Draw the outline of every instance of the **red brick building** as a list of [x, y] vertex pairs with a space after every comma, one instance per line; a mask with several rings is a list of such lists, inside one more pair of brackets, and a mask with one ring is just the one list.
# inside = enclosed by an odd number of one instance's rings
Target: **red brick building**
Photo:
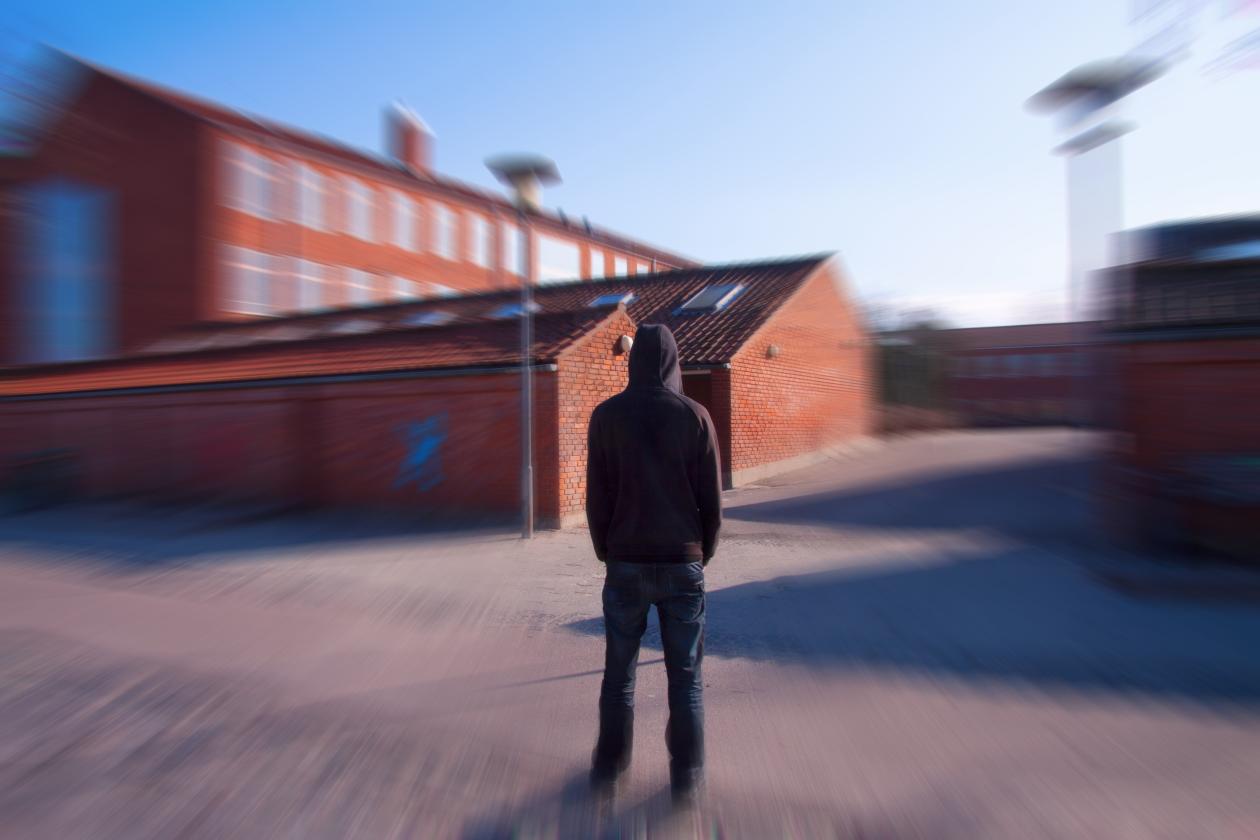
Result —
[[[519, 296], [507, 290], [257, 321], [214, 322], [182, 329], [130, 358], [15, 368], [0, 380], [0, 460], [55, 448], [75, 453], [85, 496], [211, 497], [280, 504], [369, 505], [427, 512], [511, 515], [519, 500]], [[535, 393], [535, 495], [541, 524], [565, 523], [582, 517], [587, 421], [595, 404], [625, 387], [627, 357], [621, 340], [644, 322], [668, 324], [677, 336], [686, 393], [708, 407], [720, 437], [726, 484], [737, 484], [819, 458], [833, 446], [867, 434], [870, 420], [867, 340], [835, 263], [824, 257], [691, 269], [539, 287], [532, 359]]]
[[1260, 216], [1171, 224], [1133, 232], [1127, 238], [1133, 262], [1113, 271], [1112, 282], [1121, 292], [1114, 320], [1108, 326], [1107, 338], [1115, 353], [1117, 386], [1109, 391], [1110, 407], [1119, 431], [1112, 448], [1105, 498], [1113, 524], [1126, 534], [1175, 548], [1206, 548], [1260, 560]]
[[526, 267], [514, 207], [502, 197], [444, 177], [432, 169], [432, 137], [422, 122], [405, 108], [393, 107], [386, 116], [388, 156], [379, 156], [62, 56], [52, 69], [55, 94], [29, 154], [0, 161], [0, 320], [5, 325], [0, 364], [64, 361], [125, 354], [158, 340], [172, 329], [207, 319], [252, 318], [516, 286], [524, 273], [540, 282], [629, 275], [695, 264], [685, 258], [550, 212], [530, 213], [534, 263]]
[[1067, 322], [943, 330], [942, 344], [946, 349], [946, 407], [959, 424], [970, 426], [1081, 424], [1093, 422], [1093, 406], [1097, 398], [1097, 325], [1089, 322]]

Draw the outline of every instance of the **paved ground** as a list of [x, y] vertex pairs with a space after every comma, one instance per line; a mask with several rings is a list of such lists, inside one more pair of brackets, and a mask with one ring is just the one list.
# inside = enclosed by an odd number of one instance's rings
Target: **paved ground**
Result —
[[586, 799], [581, 781], [593, 739], [601, 653], [600, 572], [581, 532], [544, 534], [528, 545], [495, 531], [416, 537], [324, 518], [220, 524], [204, 513], [137, 514], [120, 508], [49, 512], [0, 520], [0, 838], [443, 837], [667, 836], [924, 838], [1260, 838], [1260, 606], [1254, 598], [1146, 597], [1140, 587], [1110, 587], [1098, 567], [1142, 578], [1145, 562], [1107, 551], [1090, 537], [1087, 500], [1093, 440], [1076, 432], [958, 433], [896, 442], [874, 452], [729, 494], [725, 539], [710, 574], [707, 686], [711, 804], [696, 818], [669, 815], [663, 742], [664, 675], [654, 634], [644, 648], [635, 761], [618, 801], [602, 808]]

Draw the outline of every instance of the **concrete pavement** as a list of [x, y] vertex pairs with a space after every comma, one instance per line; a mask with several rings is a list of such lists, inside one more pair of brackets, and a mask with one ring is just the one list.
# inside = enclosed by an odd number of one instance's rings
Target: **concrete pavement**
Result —
[[583, 532], [545, 533], [528, 545], [496, 531], [419, 536], [322, 519], [253, 521], [217, 529], [173, 515], [155, 520], [111, 510], [57, 511], [0, 520], [0, 837], [552, 837], [559, 836], [1260, 838], [1259, 612], [1253, 604], [1152, 598], [1104, 585], [1089, 569], [1115, 557], [1091, 535], [1088, 496], [1094, 439], [1079, 432], [954, 433], [892, 442], [880, 450], [730, 493], [723, 544], [711, 571], [706, 671], [710, 804], [695, 820], [669, 815], [663, 738], [665, 687], [656, 630], [644, 641], [634, 762], [616, 803], [602, 806], [583, 795], [602, 655], [598, 610], [601, 575]]

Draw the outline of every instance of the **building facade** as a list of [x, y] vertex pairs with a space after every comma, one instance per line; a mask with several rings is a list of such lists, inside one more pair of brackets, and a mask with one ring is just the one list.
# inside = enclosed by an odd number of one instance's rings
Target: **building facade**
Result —
[[[129, 358], [16, 368], [0, 379], [0, 461], [11, 464], [49, 450], [72, 454], [81, 497], [213, 498], [245, 503], [380, 507], [427, 515], [505, 517], [520, 509], [520, 297], [507, 290], [254, 321], [221, 321], [180, 330], [146, 352]], [[666, 323], [677, 338], [686, 393], [708, 408], [719, 436], [725, 481], [728, 487], [816, 460], [869, 433], [871, 418], [868, 343], [836, 262], [823, 256], [540, 286], [530, 364], [534, 383], [535, 498], [540, 526], [580, 521], [583, 513], [587, 423], [593, 407], [626, 386], [626, 341], [640, 323]]]
[[1106, 334], [1116, 356], [1116, 387], [1109, 390], [1109, 402], [1118, 432], [1111, 448], [1103, 500], [1119, 533], [1165, 547], [1213, 550], [1260, 560], [1260, 216], [1168, 224], [1128, 234], [1127, 244], [1134, 261], [1113, 271], [1112, 284], [1119, 290], [1116, 314]]
[[1087, 424], [1094, 422], [1094, 407], [1098, 397], [1099, 356], [1096, 324], [1087, 322], [1070, 322], [943, 330], [942, 341], [947, 357], [944, 367], [946, 408], [961, 426], [985, 426]]
[[139, 351], [188, 323], [229, 318], [243, 320], [514, 287], [526, 276], [541, 284], [579, 278], [596, 279], [694, 265], [691, 260], [547, 211], [529, 212], [530, 265], [515, 207], [501, 196], [443, 177], [432, 169], [433, 136], [415, 114], [397, 105], [385, 115], [387, 155], [376, 155], [65, 57], [56, 69], [56, 94], [30, 152], [0, 162], [5, 211], [0, 219], [0, 312], [7, 327], [0, 363], [17, 364], [99, 358]]

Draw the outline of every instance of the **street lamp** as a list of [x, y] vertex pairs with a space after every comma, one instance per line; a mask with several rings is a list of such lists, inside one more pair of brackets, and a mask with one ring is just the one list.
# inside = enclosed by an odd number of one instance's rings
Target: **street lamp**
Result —
[[[1114, 263], [1108, 239], [1123, 228], [1123, 200], [1120, 144], [1116, 141], [1135, 127], [1119, 118], [1120, 104], [1125, 97], [1158, 78], [1165, 71], [1164, 63], [1150, 58], [1122, 57], [1088, 63], [1072, 70], [1031, 97], [1026, 103], [1030, 111], [1053, 114], [1064, 139], [1053, 151], [1066, 157], [1068, 244], [1068, 308], [1070, 321], [1090, 321], [1102, 315], [1089, 292], [1091, 276]], [[1096, 365], [1096, 361], [1076, 354], [1074, 372], [1078, 377]], [[1092, 402], [1084, 396], [1073, 412], [1079, 423], [1084, 421], [1085, 406]], [[1121, 291], [1112, 277], [1110, 288], [1105, 289], [1110, 304]], [[1080, 323], [1078, 341], [1086, 343], [1086, 327]]]
[[492, 157], [485, 162], [492, 174], [513, 189], [518, 229], [523, 240], [522, 257], [524, 264], [521, 287], [521, 353], [522, 357], [521, 428], [522, 539], [532, 538], [534, 527], [533, 441], [532, 401], [532, 288], [535, 281], [532, 236], [529, 225], [529, 213], [539, 211], [542, 186], [561, 181], [555, 163], [543, 156], [518, 154]]

